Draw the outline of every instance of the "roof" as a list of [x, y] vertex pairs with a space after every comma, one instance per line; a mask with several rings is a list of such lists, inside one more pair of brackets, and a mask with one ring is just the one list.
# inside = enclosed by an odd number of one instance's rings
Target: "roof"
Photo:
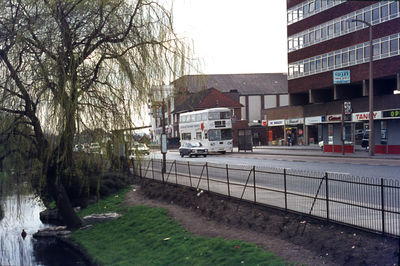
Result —
[[172, 82], [176, 89], [184, 89], [190, 92], [200, 91], [205, 89], [214, 88], [224, 93], [236, 90], [242, 95], [277, 94], [287, 94], [288, 90], [287, 73], [260, 73], [258, 74], [222, 74], [200, 75], [186, 75]]
[[176, 100], [175, 106], [174, 113], [180, 113], [185, 112], [205, 109], [218, 107], [239, 108], [243, 106], [239, 102], [224, 94], [214, 88], [209, 88], [211, 89], [201, 90], [197, 92], [191, 93], [188, 95], [180, 95], [182, 96]]

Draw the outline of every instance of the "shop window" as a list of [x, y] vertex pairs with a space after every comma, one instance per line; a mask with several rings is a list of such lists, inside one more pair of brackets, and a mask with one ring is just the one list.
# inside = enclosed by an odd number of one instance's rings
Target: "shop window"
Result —
[[345, 144], [352, 144], [352, 129], [351, 124], [345, 124], [343, 128], [344, 138], [344, 140]]
[[388, 140], [387, 133], [387, 121], [381, 121], [381, 130], [380, 143], [383, 144], [387, 144], [387, 138]]
[[329, 145], [333, 145], [334, 132], [333, 129], [333, 124], [328, 124], [328, 143]]

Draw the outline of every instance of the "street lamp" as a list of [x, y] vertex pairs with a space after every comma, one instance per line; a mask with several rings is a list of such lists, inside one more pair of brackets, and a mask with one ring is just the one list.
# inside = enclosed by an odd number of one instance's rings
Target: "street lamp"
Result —
[[360, 22], [366, 24], [369, 28], [369, 45], [370, 49], [369, 60], [369, 131], [370, 129], [369, 136], [369, 155], [372, 156], [374, 155], [375, 145], [374, 122], [374, 117], [373, 104], [374, 106], [373, 97], [374, 90], [373, 87], [373, 53], [372, 32], [372, 26], [369, 22], [362, 20], [356, 19], [352, 19], [347, 22]]

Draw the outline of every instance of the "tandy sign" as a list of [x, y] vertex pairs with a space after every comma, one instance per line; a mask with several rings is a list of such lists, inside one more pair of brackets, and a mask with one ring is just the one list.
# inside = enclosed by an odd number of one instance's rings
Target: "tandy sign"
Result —
[[[352, 119], [352, 121], [362, 121], [369, 120], [369, 112], [363, 112], [361, 113], [354, 113]], [[374, 114], [374, 119], [381, 119], [382, 117], [382, 112], [380, 111], [375, 111]]]

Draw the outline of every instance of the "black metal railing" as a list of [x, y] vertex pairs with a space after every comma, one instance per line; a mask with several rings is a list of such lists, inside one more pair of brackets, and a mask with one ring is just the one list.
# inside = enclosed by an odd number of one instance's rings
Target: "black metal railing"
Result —
[[196, 163], [180, 161], [167, 161], [165, 174], [162, 170], [162, 160], [153, 159], [136, 162], [134, 169], [137, 176], [196, 188], [254, 203], [270, 206], [323, 219], [329, 221], [348, 225], [375, 232], [389, 235], [400, 236], [400, 184], [398, 180], [391, 180], [380, 178], [365, 178], [329, 172], [324, 173], [286, 169], [280, 169], [251, 166], [234, 166], [209, 163]]

